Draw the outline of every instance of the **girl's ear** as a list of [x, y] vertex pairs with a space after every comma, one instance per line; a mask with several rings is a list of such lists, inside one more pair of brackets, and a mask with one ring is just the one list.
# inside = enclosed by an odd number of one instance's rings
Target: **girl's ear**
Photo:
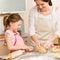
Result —
[[10, 22], [10, 26], [11, 26], [15, 23], [12, 22]]

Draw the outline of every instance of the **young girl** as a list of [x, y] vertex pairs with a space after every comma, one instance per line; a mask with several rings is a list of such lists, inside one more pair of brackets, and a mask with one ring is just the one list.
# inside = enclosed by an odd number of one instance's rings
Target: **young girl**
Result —
[[18, 32], [18, 30], [19, 30], [21, 26], [23, 21], [21, 17], [19, 16], [21, 15], [15, 14], [11, 14], [11, 15], [7, 17], [7, 16], [4, 17], [4, 21], [3, 22], [5, 29], [5, 37], [7, 48], [9, 49], [10, 53], [10, 55], [9, 53], [7, 57], [6, 55], [6, 60], [16, 57], [20, 55], [26, 51], [32, 51], [33, 49], [33, 47], [25, 45], [25, 44], [22, 38]]

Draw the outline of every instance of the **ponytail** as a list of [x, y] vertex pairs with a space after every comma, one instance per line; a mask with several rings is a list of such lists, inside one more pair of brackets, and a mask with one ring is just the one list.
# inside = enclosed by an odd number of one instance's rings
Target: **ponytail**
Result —
[[3, 19], [4, 31], [7, 29], [8, 24], [7, 19], [8, 21], [8, 16], [5, 16]]

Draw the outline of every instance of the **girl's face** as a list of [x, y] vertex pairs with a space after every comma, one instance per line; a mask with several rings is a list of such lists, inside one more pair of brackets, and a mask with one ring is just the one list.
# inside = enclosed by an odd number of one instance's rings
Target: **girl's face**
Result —
[[48, 2], [44, 2], [43, 0], [35, 0], [37, 8], [42, 12], [45, 12], [49, 7], [49, 6]]
[[19, 21], [14, 23], [12, 22], [11, 21], [10, 26], [14, 32], [18, 32], [16, 31], [20, 30], [22, 23], [22, 21], [20, 19]]

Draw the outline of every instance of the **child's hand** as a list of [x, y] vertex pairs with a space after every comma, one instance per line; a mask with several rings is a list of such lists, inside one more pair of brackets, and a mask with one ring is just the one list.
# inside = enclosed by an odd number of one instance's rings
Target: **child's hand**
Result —
[[33, 51], [34, 49], [35, 48], [31, 46], [27, 46], [27, 50], [25, 51]]
[[29, 51], [33, 51], [34, 49], [34, 47], [30, 46], [29, 47]]
[[24, 50], [28, 50], [28, 46], [27, 45], [23, 45], [25, 46], [22, 46], [23, 51]]

